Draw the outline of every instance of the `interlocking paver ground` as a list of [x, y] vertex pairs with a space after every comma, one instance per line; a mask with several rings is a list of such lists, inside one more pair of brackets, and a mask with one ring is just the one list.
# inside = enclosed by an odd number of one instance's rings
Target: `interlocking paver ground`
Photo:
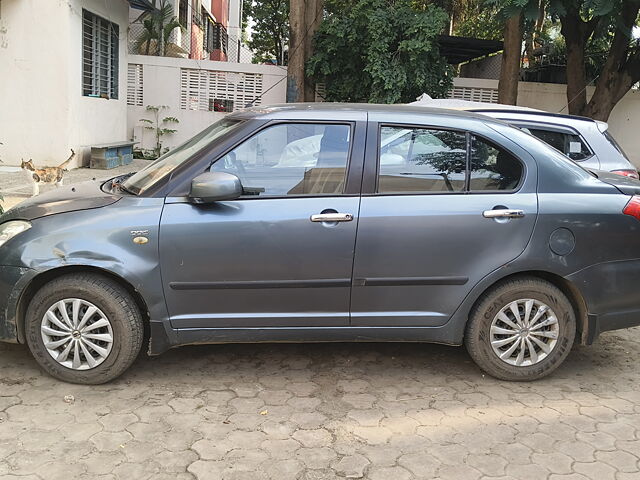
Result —
[[155, 358], [141, 357], [123, 377], [108, 385], [89, 387], [61, 383], [42, 373], [23, 346], [0, 345], [0, 478], [53, 479], [235, 479], [318, 480], [339, 478], [464, 480], [505, 478], [541, 480], [583, 478], [601, 480], [640, 479], [640, 328], [604, 334], [593, 347], [575, 347], [566, 364], [551, 377], [534, 383], [505, 383], [481, 374], [462, 348], [413, 344], [237, 345], [185, 347]]

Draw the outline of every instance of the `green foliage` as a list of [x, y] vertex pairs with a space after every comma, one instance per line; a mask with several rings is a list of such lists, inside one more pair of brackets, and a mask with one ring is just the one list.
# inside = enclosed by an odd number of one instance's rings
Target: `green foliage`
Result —
[[289, 0], [243, 0], [243, 14], [245, 21], [249, 18], [253, 21], [251, 39], [246, 43], [255, 52], [253, 60], [255, 64], [268, 62], [280, 65], [285, 65], [285, 48], [288, 43], [289, 31]]
[[[177, 17], [175, 16], [173, 6], [166, 0], [160, 0], [156, 10], [143, 14], [142, 18], [143, 32], [138, 38], [135, 45], [135, 50], [140, 53], [147, 55], [166, 56], [168, 52], [168, 48], [171, 33], [177, 28], [185, 28], [179, 22]], [[154, 7], [156, 2], [154, 1]]]
[[[611, 43], [611, 39], [609, 35], [604, 36], [598, 36], [591, 39], [587, 44], [585, 50], [585, 66], [587, 81], [590, 81], [598, 77], [601, 73], [608, 56]], [[558, 35], [547, 42], [549, 54], [545, 56], [546, 63], [558, 65], [566, 65], [567, 61], [567, 49], [564, 37]]]
[[502, 40], [503, 36], [504, 20], [501, 18], [499, 10], [495, 5], [485, 5], [484, 2], [477, 2], [473, 5], [470, 5], [464, 18], [455, 25], [454, 35], [491, 40]]
[[444, 97], [452, 85], [453, 69], [439, 53], [438, 37], [448, 23], [447, 14], [440, 8], [433, 6], [423, 6], [412, 0], [352, 0], [342, 3], [334, 1], [327, 4], [328, 14], [320, 26], [315, 38], [315, 52], [307, 64], [307, 74], [326, 85], [326, 101], [387, 103], [410, 102], [424, 92], [434, 97]]
[[176, 117], [168, 116], [161, 119], [160, 116], [161, 111], [170, 108], [165, 105], [160, 105], [156, 106], [148, 105], [145, 109], [152, 114], [154, 120], [144, 119], [145, 118], [138, 120], [145, 125], [143, 125], [146, 130], [154, 131], [156, 138], [156, 147], [150, 151], [141, 151], [143, 158], [155, 159], [168, 151], [168, 148], [163, 148], [161, 138], [166, 135], [175, 133], [178, 131], [173, 128], [169, 128], [169, 125], [179, 123], [179, 121]]

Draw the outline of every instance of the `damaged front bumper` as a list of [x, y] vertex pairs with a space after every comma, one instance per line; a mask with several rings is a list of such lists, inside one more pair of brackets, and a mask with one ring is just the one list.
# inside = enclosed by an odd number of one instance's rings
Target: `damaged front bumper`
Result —
[[25, 267], [4, 266], [0, 266], [0, 341], [14, 343], [18, 343], [17, 317], [17, 313], [19, 301], [34, 272], [33, 270]]

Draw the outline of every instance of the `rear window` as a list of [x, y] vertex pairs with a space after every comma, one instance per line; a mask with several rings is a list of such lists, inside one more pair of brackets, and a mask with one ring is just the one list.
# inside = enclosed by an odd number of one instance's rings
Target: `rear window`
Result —
[[536, 137], [552, 146], [574, 161], [581, 161], [587, 159], [593, 155], [589, 148], [579, 135], [551, 130], [527, 127], [524, 130], [529, 132]]
[[604, 132], [604, 134], [605, 138], [609, 141], [620, 154], [627, 160], [629, 160], [628, 156], [626, 154], [622, 148], [612, 135], [611, 135], [609, 131], [608, 130]]

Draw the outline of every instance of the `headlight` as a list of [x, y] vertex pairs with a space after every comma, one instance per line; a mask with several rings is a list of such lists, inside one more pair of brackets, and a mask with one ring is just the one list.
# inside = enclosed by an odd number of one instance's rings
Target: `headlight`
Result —
[[31, 228], [31, 223], [26, 221], [9, 221], [0, 225], [0, 247], [5, 243], [17, 235]]

